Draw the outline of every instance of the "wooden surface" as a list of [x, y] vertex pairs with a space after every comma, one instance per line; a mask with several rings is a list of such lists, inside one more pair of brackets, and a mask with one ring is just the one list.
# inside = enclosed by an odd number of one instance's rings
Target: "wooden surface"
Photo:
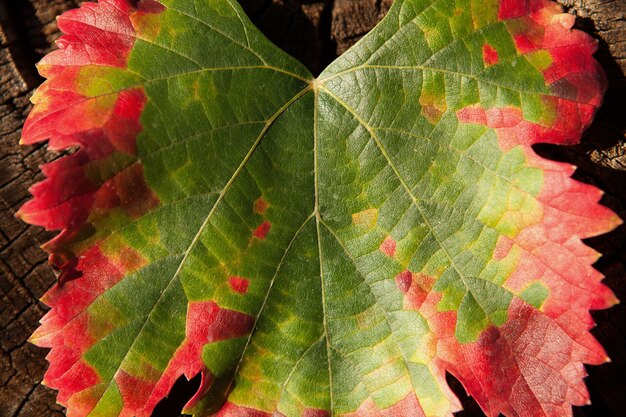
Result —
[[[54, 281], [54, 276], [45, 263], [46, 255], [37, 247], [51, 236], [39, 228], [27, 226], [14, 218], [14, 213], [28, 198], [27, 189], [42, 178], [37, 165], [58, 157], [41, 146], [18, 147], [21, 126], [30, 108], [29, 97], [41, 81], [33, 65], [47, 52], [58, 35], [54, 17], [63, 11], [78, 6], [79, 0], [0, 0], [0, 417], [62, 417], [63, 409], [55, 403], [55, 392], [39, 384], [46, 367], [45, 351], [25, 342], [46, 310], [37, 300]], [[570, 12], [578, 15], [577, 26], [599, 39], [600, 47], [597, 57], [607, 72], [610, 84], [605, 103], [581, 145], [569, 148], [542, 146], [537, 150], [544, 156], [574, 163], [580, 167], [576, 174], [577, 179], [595, 184], [606, 192], [603, 202], [626, 218], [626, 42], [626, 0], [560, 0]], [[278, 45], [304, 62], [316, 73], [373, 27], [390, 6], [392, 0], [241, 0], [248, 13], [263, 32]], [[622, 304], [610, 310], [594, 313], [599, 325], [593, 332], [608, 351], [614, 362], [598, 367], [589, 367], [588, 386], [591, 392], [593, 405], [575, 411], [576, 416], [622, 417], [626, 415], [626, 305]], [[622, 300], [626, 300], [626, 226], [610, 234], [590, 240], [590, 244], [605, 255], [596, 265], [607, 277], [606, 283], [613, 288]], [[187, 383], [180, 381], [171, 397], [158, 407], [155, 417], [174, 417], [198, 381]], [[473, 402], [466, 399], [457, 382], [451, 380], [467, 409], [458, 416], [475, 417], [482, 415]]]

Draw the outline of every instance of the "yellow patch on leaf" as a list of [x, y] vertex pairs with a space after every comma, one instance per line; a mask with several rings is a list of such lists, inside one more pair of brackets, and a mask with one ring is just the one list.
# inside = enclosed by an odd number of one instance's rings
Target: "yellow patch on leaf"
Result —
[[378, 217], [378, 209], [375, 208], [371, 208], [357, 213], [352, 214], [352, 223], [358, 226], [370, 228], [374, 227], [377, 221]]

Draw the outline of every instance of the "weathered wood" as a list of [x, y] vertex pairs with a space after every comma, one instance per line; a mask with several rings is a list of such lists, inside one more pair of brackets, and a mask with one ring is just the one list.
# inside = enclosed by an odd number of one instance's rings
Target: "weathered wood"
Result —
[[[41, 81], [34, 68], [34, 63], [49, 50], [58, 33], [54, 18], [63, 11], [76, 6], [80, 0], [0, 0], [0, 417], [62, 417], [62, 408], [54, 403], [55, 392], [38, 384], [46, 367], [45, 351], [25, 342], [46, 310], [37, 300], [54, 281], [54, 276], [45, 263], [46, 255], [37, 247], [51, 235], [15, 219], [13, 214], [28, 197], [27, 189], [42, 178], [37, 165], [58, 157], [41, 146], [18, 147], [20, 129], [30, 108], [29, 98], [33, 90]], [[597, 56], [609, 76], [610, 84], [605, 103], [581, 145], [569, 148], [542, 146], [538, 150], [545, 156], [573, 163], [580, 167], [576, 174], [579, 179], [596, 184], [606, 192], [605, 203], [626, 218], [626, 81], [626, 0], [560, 0], [571, 12], [579, 15], [578, 26], [601, 40]], [[249, 15], [271, 40], [304, 62], [316, 73], [370, 30], [388, 10], [391, 0], [241, 0]], [[599, 325], [594, 333], [608, 350], [613, 363], [598, 367], [589, 367], [591, 376], [587, 382], [592, 395], [593, 406], [577, 409], [576, 416], [623, 416], [626, 405], [626, 306], [622, 304], [610, 310], [594, 313]], [[596, 266], [607, 276], [607, 283], [626, 301], [626, 226], [612, 233], [589, 242], [605, 256]], [[464, 399], [467, 410], [459, 415], [465, 417], [482, 416], [474, 402]], [[178, 415], [171, 406], [158, 408], [161, 417]], [[185, 389], [182, 385], [180, 393], [172, 397], [185, 396]], [[463, 390], [451, 379], [460, 396]], [[178, 410], [182, 404], [181, 398], [177, 398]]]

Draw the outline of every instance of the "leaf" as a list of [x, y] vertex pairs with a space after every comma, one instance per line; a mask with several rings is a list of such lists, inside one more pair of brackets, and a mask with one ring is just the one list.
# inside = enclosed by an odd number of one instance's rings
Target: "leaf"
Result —
[[31, 341], [51, 349], [45, 383], [56, 390], [70, 417], [148, 416], [180, 376], [202, 375], [201, 387], [185, 408], [194, 415], [243, 416], [449, 416], [461, 407], [445, 381], [446, 371], [456, 376], [489, 416], [571, 416], [571, 406], [588, 403], [583, 364], [601, 364], [608, 358], [588, 330], [594, 325], [588, 310], [607, 308], [617, 301], [591, 266], [600, 256], [580, 240], [614, 229], [620, 219], [598, 203], [601, 191], [570, 179], [574, 167], [540, 158], [531, 148], [534, 143], [576, 144], [601, 102], [605, 76], [592, 56], [597, 44], [588, 35], [570, 29], [575, 19], [547, 0], [397, 0], [382, 23], [314, 79], [305, 67], [270, 43], [252, 24], [234, 0], [102, 0], [63, 14], [58, 23], [64, 34], [56, 50], [38, 65], [47, 80], [33, 98], [35, 105], [22, 133], [25, 144], [48, 140], [50, 149], [79, 148], [75, 152], [41, 168], [48, 178], [31, 189], [34, 196], [19, 212], [26, 221], [62, 232], [45, 246], [60, 281], [42, 300], [51, 307]]

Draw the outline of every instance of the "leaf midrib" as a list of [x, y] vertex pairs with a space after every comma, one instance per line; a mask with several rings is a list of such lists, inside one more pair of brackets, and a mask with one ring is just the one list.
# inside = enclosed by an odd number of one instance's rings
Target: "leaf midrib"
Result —
[[319, 265], [322, 305], [323, 323], [324, 335], [326, 342], [327, 361], [329, 381], [329, 391], [330, 415], [334, 416], [334, 394], [331, 358], [331, 349], [330, 334], [328, 330], [328, 317], [326, 305], [326, 293], [322, 255], [322, 248], [320, 230], [320, 223], [322, 222], [320, 209], [319, 186], [319, 170], [318, 166], [319, 154], [318, 136], [319, 100], [319, 94], [320, 86], [317, 82], [314, 82], [315, 91], [313, 127], [314, 143], [314, 180], [316, 232], [317, 237]]

